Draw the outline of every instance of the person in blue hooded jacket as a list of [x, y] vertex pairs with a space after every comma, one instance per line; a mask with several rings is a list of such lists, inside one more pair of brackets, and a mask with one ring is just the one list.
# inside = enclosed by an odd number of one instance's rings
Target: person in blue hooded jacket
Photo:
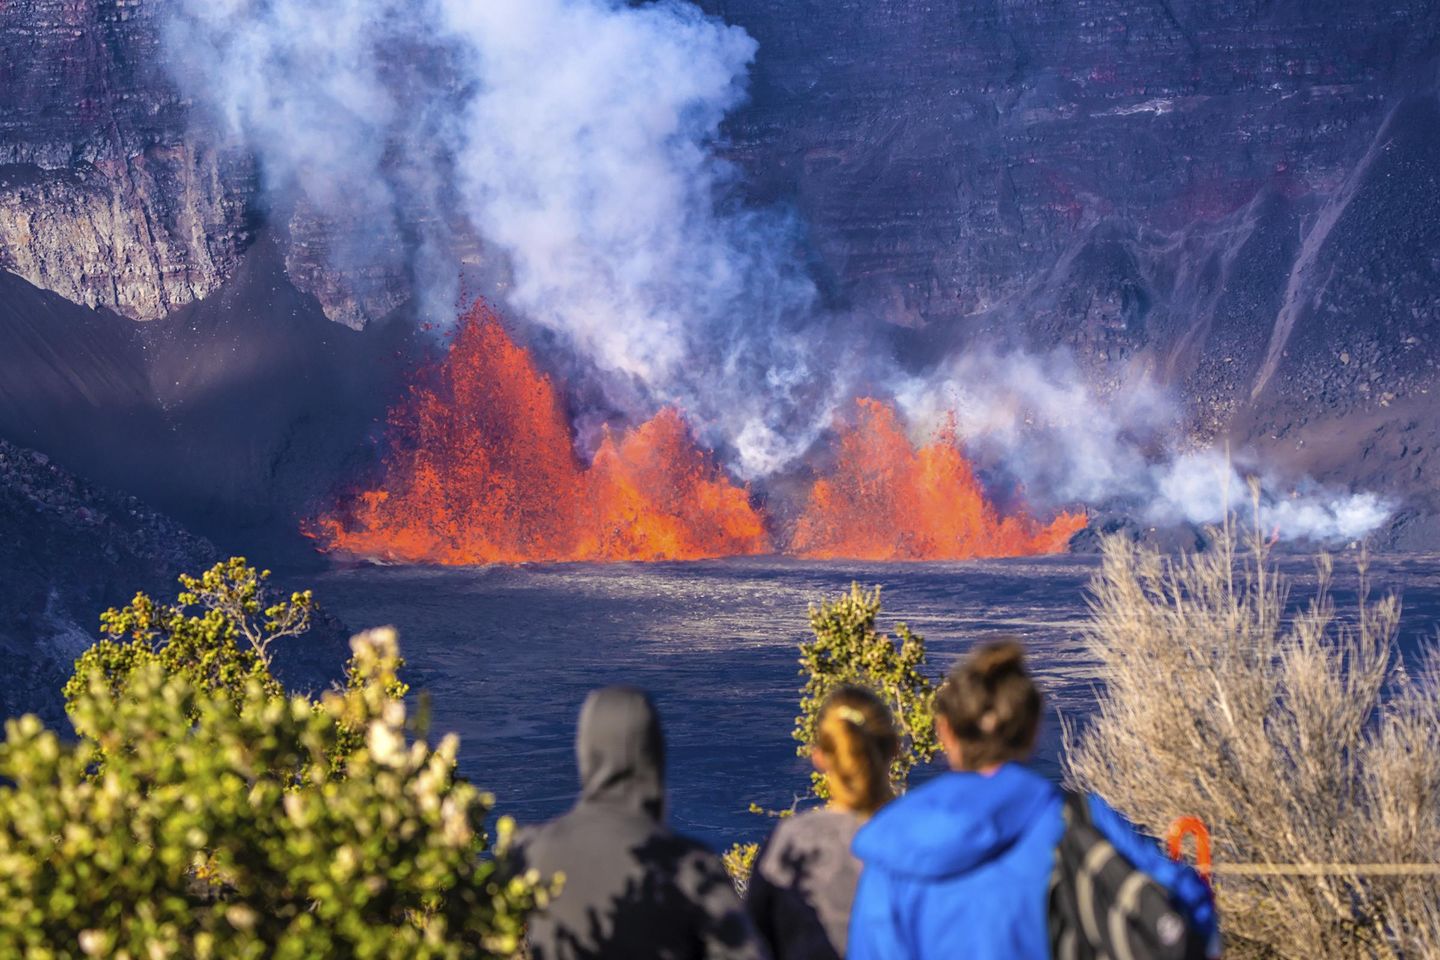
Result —
[[[953, 670], [935, 697], [936, 729], [951, 770], [882, 808], [857, 834], [852, 850], [864, 864], [850, 919], [848, 960], [1045, 960], [1051, 955], [1047, 925], [1049, 880], [1064, 827], [1062, 790], [1021, 764], [1032, 751], [1041, 714], [1041, 695], [1025, 668], [1022, 647], [1013, 641], [983, 645]], [[1145, 837], [1100, 798], [1087, 798], [1094, 824], [1124, 856], [1169, 891], [1176, 906], [1213, 945], [1217, 921], [1209, 888], [1191, 868], [1165, 858], [1154, 841]]]

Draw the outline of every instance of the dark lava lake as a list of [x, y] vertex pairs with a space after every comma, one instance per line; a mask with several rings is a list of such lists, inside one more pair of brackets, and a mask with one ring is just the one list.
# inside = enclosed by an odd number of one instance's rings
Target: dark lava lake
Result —
[[[353, 628], [393, 623], [398, 629], [412, 687], [431, 695], [433, 730], [459, 733], [461, 772], [496, 796], [498, 810], [527, 823], [557, 814], [572, 804], [577, 787], [572, 745], [577, 708], [591, 687], [625, 681], [649, 689], [660, 707], [668, 733], [671, 818], [680, 829], [716, 845], [763, 836], [768, 821], [746, 812], [751, 801], [783, 808], [807, 788], [807, 768], [789, 737], [797, 707], [797, 643], [807, 636], [807, 604], [846, 589], [852, 581], [883, 587], [885, 629], [902, 620], [926, 637], [932, 673], [937, 675], [976, 640], [1003, 633], [1024, 637], [1051, 707], [1037, 762], [1049, 772], [1057, 771], [1060, 734], [1054, 711], [1081, 720], [1093, 704], [1094, 676], [1079, 647], [1088, 583], [1099, 560], [1067, 556], [959, 563], [877, 564], [760, 558], [671, 564], [549, 565], [460, 568], [369, 566], [337, 567], [314, 580], [317, 598]], [[1373, 592], [1396, 589], [1404, 600], [1401, 647], [1410, 653], [1440, 625], [1440, 557], [1391, 557], [1372, 562]], [[1296, 577], [1293, 600], [1308, 598], [1313, 566], [1306, 560], [1285, 560], [1283, 566]], [[1338, 559], [1336, 597], [1343, 612], [1356, 587], [1353, 563]]]

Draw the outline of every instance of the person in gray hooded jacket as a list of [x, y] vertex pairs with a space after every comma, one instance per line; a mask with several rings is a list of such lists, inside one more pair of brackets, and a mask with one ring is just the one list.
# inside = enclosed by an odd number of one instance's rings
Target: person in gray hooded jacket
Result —
[[520, 869], [537, 869], [542, 876], [563, 875], [562, 891], [545, 910], [531, 919], [528, 941], [530, 960], [765, 960], [767, 953], [737, 898], [719, 857], [702, 845], [672, 831], [665, 823], [664, 746], [658, 713], [642, 690], [609, 686], [592, 692], [581, 709], [576, 744], [582, 792], [573, 810], [541, 826], [520, 832], [515, 855]]

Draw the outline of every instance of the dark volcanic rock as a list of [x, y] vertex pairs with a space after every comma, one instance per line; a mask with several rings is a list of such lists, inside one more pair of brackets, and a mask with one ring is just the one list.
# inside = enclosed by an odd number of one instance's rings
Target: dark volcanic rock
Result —
[[1087, 526], [1074, 534], [1068, 544], [1069, 552], [1079, 554], [1100, 554], [1105, 538], [1118, 536], [1132, 543], [1140, 544], [1168, 554], [1183, 552], [1203, 552], [1212, 545], [1211, 537], [1206, 531], [1194, 525], [1185, 523], [1162, 526], [1153, 526], [1126, 514], [1102, 510], [1091, 512]]
[[1264, 361], [1251, 390], [1251, 405], [1235, 431], [1270, 455], [1322, 479], [1337, 478], [1400, 494], [1409, 507], [1440, 513], [1440, 264], [1440, 100], [1427, 95], [1402, 101], [1376, 136], [1365, 156], [1303, 237], [1283, 306], [1268, 339]]
[[[328, 320], [316, 300], [288, 284], [278, 250], [262, 240], [248, 256], [234, 279], [216, 295], [141, 329], [150, 381], [171, 436], [155, 450], [168, 466], [161, 476], [152, 475], [146, 493], [188, 523], [242, 549], [273, 545], [273, 533], [297, 530], [297, 520], [333, 493], [336, 483], [362, 474], [375, 452], [367, 439], [395, 398], [414, 356], [426, 341], [410, 317], [399, 315], [353, 330]], [[145, 482], [143, 464], [134, 483]]]
[[233, 551], [265, 557], [272, 565], [312, 554], [296, 533], [299, 519], [331, 493], [338, 478], [356, 476], [372, 461], [369, 435], [390, 404], [418, 343], [411, 323], [402, 317], [358, 332], [328, 321], [317, 303], [288, 284], [274, 247], [261, 239], [223, 290], [162, 320], [139, 325], [106, 311], [80, 307], [0, 272], [0, 438], [44, 450], [73, 471], [111, 487], [132, 492]]
[[173, 597], [178, 572], [203, 570], [217, 559], [216, 547], [128, 496], [111, 493], [79, 480], [41, 454], [0, 441], [0, 579], [0, 652], [4, 657], [6, 676], [0, 684], [0, 716], [37, 711], [53, 722], [61, 716], [60, 690], [78, 655], [98, 637], [99, 612], [126, 603], [139, 589]]
[[[76, 478], [45, 455], [0, 440], [0, 638], [0, 657], [4, 657], [5, 673], [0, 683], [0, 718], [32, 711], [57, 724], [63, 717], [61, 687], [72, 671], [75, 658], [98, 638], [99, 614], [110, 607], [122, 606], [141, 590], [161, 600], [171, 600], [179, 590], [176, 579], [181, 572], [200, 573], [221, 557], [216, 547], [131, 496], [118, 494]], [[276, 652], [276, 671], [292, 689], [316, 689], [339, 677], [348, 649], [345, 627], [322, 610], [309, 634], [286, 641]]]
[[[166, 433], [154, 400], [138, 325], [107, 311], [83, 308], [12, 275], [0, 272], [0, 409], [0, 438], [45, 451], [73, 470], [86, 475], [103, 473], [100, 466], [111, 463], [118, 471], [140, 451], [161, 443]], [[116, 479], [127, 479], [117, 473], [106, 478], [113, 486]]]
[[1440, 11], [1426, 0], [1391, 3], [1145, 3], [1105, 0], [1083, 4], [1003, 0], [962, 5], [820, 0], [782, 4], [711, 0], [703, 6], [745, 27], [761, 42], [751, 104], [729, 128], [759, 195], [795, 201], [849, 298], [875, 303], [896, 319], [946, 325], [1028, 297], [1034, 283], [1106, 223], [1129, 224], [1132, 245], [1150, 230], [1175, 235], [1234, 216], [1266, 188], [1297, 196], [1330, 191], [1364, 154], [1394, 100], [1431, 77]]

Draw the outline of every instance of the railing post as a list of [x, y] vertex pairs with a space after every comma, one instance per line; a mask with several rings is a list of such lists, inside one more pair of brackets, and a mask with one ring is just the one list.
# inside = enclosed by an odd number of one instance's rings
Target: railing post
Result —
[[1182, 816], [1172, 821], [1167, 834], [1168, 853], [1171, 859], [1179, 861], [1182, 857], [1183, 840], [1186, 835], [1194, 835], [1196, 850], [1196, 869], [1207, 883], [1211, 882], [1213, 872], [1211, 842], [1210, 834], [1203, 820], [1195, 816]]

